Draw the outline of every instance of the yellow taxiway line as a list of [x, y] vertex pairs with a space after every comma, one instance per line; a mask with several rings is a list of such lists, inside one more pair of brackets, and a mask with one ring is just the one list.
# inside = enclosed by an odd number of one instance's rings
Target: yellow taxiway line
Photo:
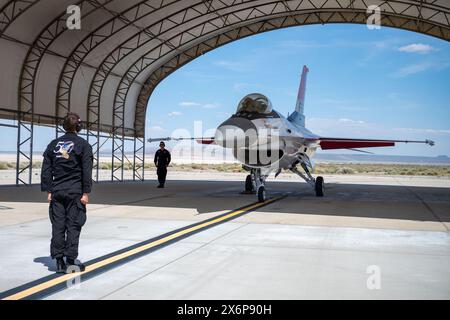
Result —
[[266, 205], [281, 199], [282, 197], [277, 197], [261, 202], [255, 203], [219, 216], [220, 217], [209, 219], [202, 223], [186, 227], [177, 232], [156, 240], [107, 258], [86, 266], [85, 271], [77, 273], [64, 274], [56, 278], [39, 283], [21, 291], [4, 297], [3, 300], [20, 300], [48, 289], [55, 286], [71, 280], [75, 278], [89, 273], [112, 264], [121, 260], [132, 256], [157, 246], [177, 239], [187, 234], [200, 231], [212, 225], [218, 224], [226, 220]]

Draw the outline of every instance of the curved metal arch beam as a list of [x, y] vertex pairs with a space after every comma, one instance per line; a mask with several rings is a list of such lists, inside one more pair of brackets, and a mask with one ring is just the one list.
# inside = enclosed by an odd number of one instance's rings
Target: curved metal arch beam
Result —
[[[174, 39], [178, 38], [178, 47], [182, 46], [195, 40], [194, 34], [189, 32], [208, 23], [216, 29], [207, 33], [215, 32], [219, 29], [226, 27], [230, 28], [248, 19], [253, 12], [257, 11], [263, 15], [265, 14], [254, 6], [250, 7], [242, 8], [239, 10], [228, 12], [223, 16], [217, 14], [216, 16], [206, 21], [202, 21], [179, 34], [172, 35], [172, 37], [158, 46], [153, 48], [133, 63], [127, 70], [122, 77], [118, 86], [114, 97], [113, 128], [113, 133], [120, 129], [122, 135], [126, 135], [126, 131], [135, 130], [130, 128], [125, 129], [123, 125], [126, 97], [133, 82], [135, 82], [136, 77], [144, 70], [160, 59], [173, 51], [163, 49], [163, 48], [170, 49], [167, 43], [171, 43]], [[238, 12], [251, 10], [245, 19], [240, 19], [238, 23], [230, 24], [226, 23], [228, 16], [234, 15]], [[194, 40], [190, 40], [184, 43], [182, 43], [183, 34], [189, 34], [194, 37]], [[280, 1], [273, 1], [260, 4], [260, 7], [266, 6], [272, 4], [276, 4]], [[220, 21], [222, 22], [222, 26], [212, 23], [212, 21]], [[206, 28], [201, 28], [201, 36], [204, 36], [203, 32]], [[134, 136], [138, 137], [134, 132]]]
[[11, 0], [3, 6], [0, 10], [0, 37], [6, 30], [14, 21], [17, 18], [23, 13], [30, 8], [40, 0]]
[[[124, 121], [124, 106], [119, 107], [115, 104], [113, 110], [112, 150], [113, 154], [113, 163], [111, 173], [111, 180], [115, 180], [122, 181], [123, 179], [124, 138], [125, 134]], [[97, 71], [91, 83], [90, 90], [88, 97], [88, 115], [90, 114], [89, 109], [92, 108], [93, 113], [97, 120], [97, 129], [100, 125], [99, 113], [101, 92], [105, 81], [109, 73], [119, 61], [107, 61], [107, 56], [99, 68], [102, 72]], [[205, 1], [200, 1], [196, 4], [192, 3], [189, 7], [174, 13], [169, 17], [173, 17], [184, 11], [181, 21], [175, 23], [175, 26], [164, 31], [166, 33], [188, 21], [192, 21], [207, 14], [211, 13], [211, 4], [206, 4]], [[135, 137], [133, 167], [134, 174], [133, 178], [143, 180], [143, 174], [138, 173], [140, 169], [143, 170], [144, 153], [145, 143], [144, 138]], [[138, 45], [132, 44], [124, 45], [124, 43], [117, 48], [118, 52], [114, 53], [120, 57], [120, 48], [124, 51], [128, 51], [127, 55], [138, 48], [144, 45], [138, 37]], [[160, 32], [157, 36], [153, 35], [147, 42], [151, 41], [155, 38], [163, 43], [170, 46], [174, 51], [178, 51], [176, 47], [172, 45], [170, 41], [163, 41], [158, 38], [162, 36]], [[219, 0], [222, 5], [220, 9], [231, 7], [237, 3], [241, 4], [246, 1], [240, 0], [234, 0], [229, 4]], [[186, 19], [187, 14], [189, 10], [198, 13], [194, 18]], [[170, 20], [168, 15], [158, 21], [160, 24], [159, 33], [162, 29], [162, 20]], [[204, 10], [196, 11], [200, 7], [206, 6], [206, 13], [203, 13]], [[91, 95], [92, 83], [98, 88], [94, 88], [95, 93]], [[142, 157], [137, 156], [137, 152], [143, 152]], [[140, 141], [141, 147], [137, 146], [137, 140]], [[122, 175], [118, 176], [116, 174], [120, 170]], [[150, 28], [145, 28], [143, 31], [145, 36], [145, 32]], [[117, 167], [115, 164], [115, 159], [119, 164]], [[93, 123], [89, 120], [89, 127]], [[105, 68], [110, 70], [101, 70]], [[92, 100], [95, 103], [91, 104]], [[104, 78], [102, 80], [97, 78]], [[106, 66], [104, 63], [106, 60]]]
[[[366, 24], [367, 15], [364, 13], [355, 14], [353, 18], [348, 19], [340, 12], [317, 12], [307, 14], [308, 16], [315, 15], [318, 20], [309, 22], [307, 17], [303, 22], [299, 22], [299, 19], [306, 14], [297, 14], [290, 16], [294, 20], [289, 20], [287, 15], [278, 27], [272, 23], [281, 18], [268, 19], [247, 24], [239, 28], [237, 32], [233, 30], [222, 33], [194, 45], [175, 56], [152, 72], [147, 79], [142, 87], [136, 103], [135, 122], [135, 135], [138, 137], [144, 137], [145, 133], [145, 117], [147, 105], [150, 96], [157, 85], [166, 77], [177, 69], [196, 58], [200, 55], [223, 45], [242, 38], [264, 32], [287, 27], [311, 24], [336, 23], [351, 23]], [[425, 20], [421, 20], [423, 30], [417, 31], [417, 18], [411, 17], [407, 18], [394, 14], [388, 14], [384, 13], [382, 16], [382, 26], [397, 28], [412, 31], [419, 32], [441, 38], [445, 40], [450, 40], [450, 28], [432, 24]], [[261, 23], [266, 25], [254, 31], [254, 27]], [[432, 29], [436, 29], [439, 31], [431, 33]], [[242, 30], [247, 30], [247, 33], [243, 33]]]
[[[110, 32], [108, 36], [98, 31], [107, 26], [116, 19], [120, 21], [126, 21], [126, 23], [131, 24], [147, 15], [153, 13], [151, 12], [147, 13], [139, 17], [139, 6], [147, 1], [143, 1], [127, 9], [122, 13], [115, 13], [116, 17], [104, 23], [84, 39], [81, 42], [72, 52], [66, 61], [60, 76], [58, 83], [58, 89], [56, 97], [56, 116], [58, 119], [59, 109], [64, 109], [64, 111], [70, 111], [70, 91], [76, 71], [84, 58], [89, 54], [89, 52], [115, 33], [121, 30], [121, 28]], [[137, 7], [135, 21], [131, 21], [125, 17], [123, 15]], [[209, 10], [208, 6], [212, 7], [211, 2], [207, 5], [204, 0], [197, 3], [204, 3], [208, 12]], [[172, 2], [163, 5], [162, 1], [159, 9], [172, 5]], [[222, 8], [227, 8], [228, 4], [220, 0], [217, 0], [222, 4]], [[271, 4], [265, 2], [259, 5], [261, 7]], [[254, 10], [258, 10], [253, 8], [249, 15], [249, 17]], [[188, 9], [194, 7], [191, 3]], [[272, 1], [273, 4], [281, 1]], [[160, 35], [151, 35], [156, 38]], [[97, 31], [101, 34], [94, 35]], [[101, 39], [98, 41], [93, 41], [96, 39]], [[173, 50], [177, 50], [174, 46]], [[80, 47], [82, 49], [77, 52]], [[346, 0], [342, 2], [349, 2]], [[273, 7], [275, 8], [277, 4]], [[231, 2], [235, 3], [236, 1]]]
[[[55, 117], [59, 118], [62, 110], [64, 112], [70, 111], [70, 92], [76, 72], [83, 61], [90, 52], [112, 36], [118, 32], [129, 26], [134, 25], [134, 22], [159, 10], [165, 7], [174, 4], [172, 3], [164, 4], [164, 1], [160, 0], [158, 5], [152, 4], [152, 0], [143, 0], [109, 19], [94, 30], [88, 35], [74, 48], [69, 56], [66, 60], [59, 77], [57, 91], [55, 109]], [[132, 13], [136, 9], [134, 20], [130, 20], [123, 15], [128, 13]], [[151, 10], [142, 14], [139, 13], [140, 9], [145, 7]], [[88, 0], [92, 3], [95, 3], [107, 11], [97, 0]], [[57, 127], [57, 135], [58, 133], [58, 125]]]
[[[115, 61], [107, 61], [107, 56], [98, 69], [91, 83], [87, 105], [88, 109], [88, 140], [93, 131], [89, 129], [93, 123], [91, 114], [96, 121], [95, 125], [98, 129], [100, 125], [99, 114], [100, 116], [100, 101], [102, 89], [108, 75], [118, 62], [116, 58], [120, 58], [120, 50], [128, 51], [127, 55], [133, 51], [133, 47], [136, 49], [143, 46], [144, 43], [156, 39], [170, 47], [177, 52], [177, 47], [172, 45], [170, 40], [166, 40], [162, 41], [159, 37], [186, 23], [205, 16], [207, 14], [214, 13], [203, 0], [196, 3], [192, 3], [184, 8], [175, 12], [170, 16], [163, 16], [152, 25], [142, 30], [138, 37], [138, 43], [131, 43], [119, 45], [113, 52], [116, 56]], [[124, 144], [123, 142], [125, 134], [124, 122], [125, 118], [124, 113], [124, 107], [118, 107], [115, 105], [112, 116], [112, 136], [113, 164], [112, 168], [111, 179], [121, 181], [123, 180], [123, 172]], [[228, 9], [237, 3], [241, 4], [245, 1], [239, 0], [233, 0], [230, 4], [222, 3], [221, 9]], [[163, 20], [169, 20], [173, 22], [174, 26], [164, 30], [163, 34], [161, 33], [163, 26]], [[155, 25], [159, 25], [159, 31], [158, 35], [151, 34], [150, 28]], [[186, 19], [190, 9], [192, 13], [197, 13], [194, 18]], [[182, 16], [181, 21], [176, 22], [170, 19], [176, 16]], [[135, 156], [133, 167], [135, 174], [139, 168], [135, 165], [137, 157]], [[147, 41], [141, 42], [139, 36], [147, 37]], [[144, 150], [144, 146], [137, 149], [135, 144], [135, 153], [140, 149]], [[117, 176], [116, 174], [120, 169], [121, 175]], [[94, 92], [91, 96], [91, 90], [94, 86]], [[119, 165], [115, 166], [116, 159]], [[250, 0], [246, 1], [250, 4]], [[129, 40], [134, 38], [132, 36]]]
[[[35, 82], [38, 69], [44, 55], [55, 40], [62, 35], [68, 30], [66, 26], [66, 11], [64, 11], [56, 18], [46, 25], [30, 46], [22, 64], [19, 82], [19, 86], [18, 90], [19, 94], [18, 101], [19, 110], [25, 110], [29, 112], [33, 112], [34, 102], [34, 96]], [[81, 7], [81, 10], [88, 1], [86, 0], [82, 0], [74, 4]], [[97, 10], [98, 10], [98, 7], [93, 7], [93, 9], [85, 13], [84, 17], [88, 16]], [[106, 2], [110, 2], [114, 0], [106, 0]]]
[[[245, 19], [236, 23], [226, 25], [222, 27], [212, 24], [218, 28], [203, 34], [203, 28], [199, 37], [182, 44], [181, 47], [185, 47], [182, 53], [169, 58], [169, 62], [165, 63], [162, 67], [154, 66], [160, 61], [157, 59], [162, 59], [174, 54], [169, 50], [156, 58], [151, 56], [163, 52], [162, 45], [155, 48], [139, 59], [129, 68], [122, 78], [116, 91], [114, 103], [114, 107], [120, 109], [124, 108], [127, 95], [130, 87], [133, 82], [140, 73], [149, 68], [156, 68], [160, 73], [161, 69], [170, 69], [174, 66], [169, 65], [175, 61], [181, 68], [181, 61], [180, 56], [186, 58], [186, 63], [194, 59], [200, 55], [221, 45], [218, 44], [220, 37], [228, 38], [228, 43], [244, 36], [241, 33], [242, 30], [250, 30], [249, 26], [262, 24], [262, 28], [245, 35], [246, 36], [283, 27], [271, 23], [281, 18], [285, 21], [295, 13], [304, 12], [298, 15], [306, 19], [302, 22], [296, 22], [292, 25], [300, 25], [318, 23], [329, 23], [328, 19], [339, 13], [331, 11], [324, 11], [319, 14], [315, 11], [307, 10], [295, 11], [294, 13], [290, 11], [257, 17], [250, 19]], [[214, 39], [216, 43], [213, 43], [208, 50], [204, 50], [200, 51], [191, 49], [200, 41], [205, 40], [201, 43], [207, 43]], [[141, 122], [139, 116], [135, 116], [135, 134], [138, 138], [143, 136], [143, 128], [136, 128], [137, 123]], [[366, 18], [365, 11], [357, 13], [353, 11], [354, 15], [351, 22], [358, 23], [353, 21], [357, 16], [361, 17], [364, 22]], [[203, 23], [183, 32], [184, 33], [189, 33], [203, 24]], [[310, 17], [314, 17], [319, 20], [311, 22], [306, 21]], [[179, 34], [173, 36], [170, 40], [180, 36]], [[142, 91], [149, 81], [148, 79], [141, 90]], [[139, 94], [138, 101], [140, 100], [142, 94]], [[152, 80], [152, 74], [147, 78]], [[136, 113], [140, 113], [137, 106]], [[229, 34], [238, 36], [239, 37], [229, 36]], [[217, 20], [218, 18], [209, 21]]]
[[[190, 41], [193, 45], [184, 50], [182, 53], [171, 58], [165, 63], [157, 67], [149, 76], [142, 87], [136, 103], [135, 122], [134, 129], [137, 137], [143, 137], [145, 134], [145, 114], [149, 98], [155, 87], [166, 77], [177, 69], [205, 53], [226, 44], [236, 40], [260, 33], [286, 27], [311, 24], [323, 24], [326, 20], [326, 15], [331, 12], [323, 12], [319, 14], [309, 12], [295, 15], [291, 13], [282, 15], [276, 14], [263, 20], [256, 18], [248, 21], [244, 24], [241, 22], [231, 25], [236, 28], [217, 34], [219, 30], [214, 30], [210, 32], [211, 36], [199, 43], [195, 44], [195, 40]], [[306, 21], [312, 14], [318, 19], [315, 21]], [[353, 20], [360, 15], [365, 20], [365, 15], [359, 13], [354, 16]], [[295, 21], [287, 21], [290, 17]], [[122, 90], [128, 87], [124, 84]], [[171, 54], [168, 51], [164, 56]], [[276, 25], [277, 20], [282, 20]], [[122, 97], [124, 102], [127, 97]], [[146, 68], [152, 67], [149, 64]], [[304, 19], [300, 23], [299, 19]]]
[[[231, 28], [242, 23], [246, 24], [250, 21], [260, 20], [265, 17], [292, 15], [291, 11], [279, 12], [269, 15], [258, 9], [258, 8], [267, 7], [267, 5], [273, 5], [273, 9], [281, 2], [279, 1], [271, 1], [262, 3], [258, 6], [245, 7], [235, 11], [228, 12], [224, 15], [213, 18], [206, 21], [203, 21], [196, 25], [192, 26], [188, 30], [184, 30], [182, 33], [173, 35], [167, 42], [172, 41], [177, 38], [179, 47], [187, 46], [186, 44], [195, 42], [198, 37], [203, 37], [208, 34], [216, 33], [219, 29]], [[130, 85], [134, 82], [139, 73], [153, 64], [158, 62], [158, 59], [165, 57], [167, 55], [173, 52], [169, 50], [163, 50], [164, 45], [166, 49], [170, 49], [166, 43], [162, 43], [162, 44], [152, 49], [133, 63], [127, 70], [121, 79], [115, 95], [114, 104], [116, 108], [123, 108]], [[247, 16], [232, 24], [227, 24], [228, 17], [242, 11], [249, 11]], [[194, 35], [191, 31], [208, 24], [216, 28], [203, 34], [205, 28], [201, 28], [200, 35]], [[195, 38], [186, 42], [182, 43], [183, 34], [188, 34]], [[221, 26], [211, 22], [219, 20], [223, 22]], [[253, 15], [254, 11], [262, 15], [259, 16]], [[255, 16], [249, 20], [251, 15]], [[310, 10], [302, 10], [306, 12]], [[273, 12], [274, 10], [269, 10]]]
[[[91, 81], [89, 88], [89, 93], [87, 99], [87, 104], [88, 126], [92, 129], [100, 128], [100, 119], [99, 115], [100, 101], [101, 94], [105, 83], [112, 70], [122, 61], [134, 52], [154, 40], [159, 40], [160, 44], [165, 42], [149, 34], [150, 29], [155, 27], [160, 28], [163, 19], [172, 19], [184, 12], [184, 14], [181, 20], [171, 28], [167, 29], [161, 34], [158, 35], [159, 38], [164, 38], [166, 33], [168, 34], [174, 29], [182, 25], [193, 21], [204, 16], [202, 12], [195, 9], [196, 7], [208, 5], [203, 1], [189, 7], [184, 8], [170, 15], [158, 20], [154, 23], [142, 30], [134, 34], [124, 41], [117, 47], [110, 52], [103, 60], [97, 69]], [[234, 0], [226, 9], [228, 10], [236, 4], [242, 5], [244, 3], [250, 4], [251, 0], [246, 0], [247, 2], [239, 0]], [[190, 10], [197, 12], [197, 15], [189, 19], [186, 19], [186, 13]], [[221, 8], [206, 12], [216, 14], [225, 8]], [[150, 47], [146, 50], [151, 50], [155, 47]], [[212, 7], [206, 7], [208, 11]]]
[[[202, 4], [201, 0], [198, 3], [174, 12], [171, 16], [163, 16], [159, 19], [155, 20], [153, 24], [139, 31], [131, 36], [108, 54], [102, 61], [95, 73], [91, 81], [87, 98], [87, 137], [88, 141], [93, 140], [95, 145], [99, 145], [100, 117], [100, 106], [101, 94], [106, 80], [116, 65], [133, 52], [147, 43], [155, 39], [161, 42], [165, 42], [159, 38], [163, 35], [162, 34], [154, 35], [151, 30], [154, 26], [161, 32], [163, 25], [163, 20], [172, 18], [184, 12], [182, 16], [182, 20], [173, 27], [165, 30], [164, 33], [176, 27], [180, 23], [184, 23], [188, 11]], [[124, 139], [124, 121], [125, 119], [123, 111], [120, 114], [116, 108], [113, 113], [112, 134], [112, 160], [113, 164], [111, 172], [111, 179], [122, 181], [123, 177]], [[135, 139], [134, 144], [133, 169], [133, 178], [143, 180], [143, 173], [139, 175], [139, 169], [143, 169], [143, 164], [144, 154], [138, 157], [137, 152], [144, 152], [144, 141], [140, 141], [140, 146], [137, 145], [137, 141]], [[94, 150], [94, 169], [96, 173], [96, 180], [98, 177], [98, 169], [99, 147]], [[202, 16], [203, 12], [195, 9], [193, 11], [198, 13], [198, 16]], [[115, 173], [120, 170], [122, 175], [118, 178]], [[122, 123], [118, 126], [114, 120], [118, 120]], [[117, 167], [115, 164], [115, 159], [120, 163]], [[176, 50], [175, 46], [172, 47]]]
[[[21, 99], [19, 93], [18, 104], [17, 129], [17, 146], [16, 169], [16, 185], [22, 184], [26, 185], [32, 183], [33, 148], [33, 134], [34, 120], [33, 105], [28, 105], [25, 110], [24, 110], [20, 104]], [[12, 0], [5, 4], [0, 10], [0, 37], [5, 37], [4, 33], [7, 29], [18, 17], [29, 9], [39, 1], [37, 0]], [[19, 91], [20, 89], [20, 79], [19, 81]], [[22, 176], [27, 175], [27, 178]], [[21, 73], [22, 76], [23, 69]]]

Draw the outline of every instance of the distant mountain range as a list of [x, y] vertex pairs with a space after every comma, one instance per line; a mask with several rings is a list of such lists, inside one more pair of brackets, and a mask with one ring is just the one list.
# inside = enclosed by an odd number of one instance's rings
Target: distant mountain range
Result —
[[314, 159], [318, 162], [334, 162], [345, 163], [349, 162], [370, 163], [383, 163], [416, 164], [441, 165], [450, 165], [450, 157], [443, 155], [435, 157], [415, 156], [384, 155], [358, 154], [335, 154], [317, 153]]
[[[383, 163], [392, 164], [392, 163], [405, 164], [450, 165], [450, 156], [442, 155], [436, 157], [416, 156], [385, 155], [369, 154], [358, 153], [350, 154], [337, 154], [318, 151], [313, 160], [320, 163], [332, 162], [337, 163], [377, 163]], [[157, 146], [146, 147], [146, 158], [148, 153], [148, 155], [153, 157], [154, 153], [158, 148]], [[230, 152], [227, 158], [232, 160], [233, 158]]]
[[[443, 155], [435, 157], [417, 156], [382, 155], [370, 154], [334, 154], [318, 152], [313, 159], [318, 163], [385, 163], [390, 164], [394, 163], [401, 164], [411, 164], [434, 165], [450, 165], [450, 157]], [[152, 161], [155, 150], [157, 149], [146, 150], [146, 161]], [[10, 152], [0, 151], [0, 155], [10, 156], [15, 155], [15, 152]], [[112, 156], [107, 151], [100, 154], [103, 157]], [[42, 152], [35, 152], [36, 155], [41, 156]], [[126, 155], [129, 155], [128, 151]]]

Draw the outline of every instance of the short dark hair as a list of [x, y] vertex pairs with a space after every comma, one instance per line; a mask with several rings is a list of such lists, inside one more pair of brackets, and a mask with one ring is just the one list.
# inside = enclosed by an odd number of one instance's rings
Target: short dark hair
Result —
[[81, 129], [81, 120], [78, 114], [77, 114], [73, 112], [68, 112], [63, 121], [63, 127], [66, 132], [79, 132]]
[[161, 141], [159, 145], [161, 146], [161, 145], [165, 146], [165, 145], [164, 141]]

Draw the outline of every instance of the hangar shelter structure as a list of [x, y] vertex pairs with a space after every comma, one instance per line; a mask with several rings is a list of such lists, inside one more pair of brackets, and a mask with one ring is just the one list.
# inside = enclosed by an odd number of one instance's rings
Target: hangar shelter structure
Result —
[[[111, 142], [111, 181], [122, 181], [125, 162], [133, 167], [133, 180], [144, 180], [145, 118], [148, 100], [158, 83], [178, 68], [209, 51], [238, 39], [263, 32], [291, 26], [332, 23], [350, 23], [365, 24], [378, 10], [381, 25], [418, 32], [450, 41], [450, 0], [396, 1], [366, 0], [288, 0], [282, 1], [260, 0], [16, 0], [0, 0], [0, 118], [6, 122], [1, 125], [17, 128], [16, 184], [31, 184], [32, 178], [34, 125], [54, 126], [56, 136], [62, 135], [61, 120], [68, 111], [75, 111], [85, 120], [83, 133], [94, 148], [94, 180], [98, 181], [100, 140]], [[72, 29], [75, 9], [69, 5], [76, 5], [80, 10], [80, 29]], [[124, 152], [125, 141], [133, 141], [133, 155], [131, 159]]]

